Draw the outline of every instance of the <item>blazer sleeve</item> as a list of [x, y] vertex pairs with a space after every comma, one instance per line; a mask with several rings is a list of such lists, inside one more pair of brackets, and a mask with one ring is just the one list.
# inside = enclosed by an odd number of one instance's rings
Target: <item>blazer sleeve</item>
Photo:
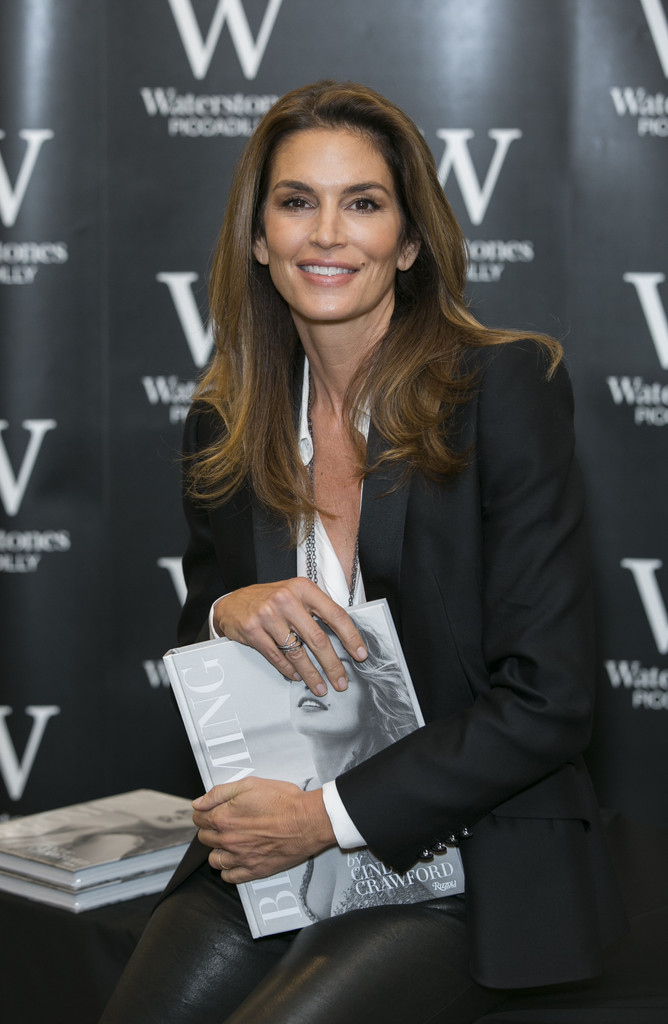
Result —
[[209, 511], [192, 500], [188, 493], [186, 477], [188, 469], [188, 459], [212, 441], [215, 435], [215, 415], [195, 405], [186, 419], [183, 442], [184, 470], [183, 505], [189, 533], [189, 537], [182, 563], [187, 590], [187, 594], [178, 625], [178, 645], [185, 645], [209, 639], [208, 616], [210, 608], [214, 601], [229, 590], [222, 576], [214, 542]]
[[467, 412], [475, 460], [465, 472], [477, 474], [478, 520], [471, 527], [479, 532], [481, 583], [471, 614], [481, 619], [481, 673], [467, 667], [474, 698], [470, 706], [429, 724], [337, 778], [337, 787], [350, 816], [376, 853], [402, 870], [415, 861], [417, 850], [473, 827], [479, 819], [519, 794], [530, 794], [522, 812], [541, 816], [539, 792], [533, 805], [530, 791], [585, 748], [590, 734], [595, 674], [589, 564], [583, 516], [583, 486], [574, 455], [572, 392], [563, 363], [549, 380], [543, 348], [532, 342], [514, 342], [483, 353], [478, 392]]

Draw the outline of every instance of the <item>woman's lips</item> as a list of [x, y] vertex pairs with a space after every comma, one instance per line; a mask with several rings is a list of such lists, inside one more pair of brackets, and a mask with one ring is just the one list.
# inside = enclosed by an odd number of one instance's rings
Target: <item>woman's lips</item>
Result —
[[315, 264], [299, 265], [299, 269], [306, 273], [314, 274], [325, 277], [333, 277], [345, 275], [351, 275], [356, 273], [356, 269], [339, 266], [331, 266]]
[[306, 708], [307, 710], [322, 711], [327, 711], [329, 706], [312, 695], [306, 695], [301, 698], [298, 704], [298, 709]]

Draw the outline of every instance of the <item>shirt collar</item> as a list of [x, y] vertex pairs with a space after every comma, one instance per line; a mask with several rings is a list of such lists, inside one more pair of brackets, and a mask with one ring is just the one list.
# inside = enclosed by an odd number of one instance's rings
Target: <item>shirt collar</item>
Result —
[[[310, 372], [308, 359], [305, 355], [304, 364], [299, 429], [299, 448], [303, 464], [307, 466], [313, 457], [313, 446], [308, 426], [308, 405]], [[370, 417], [367, 405], [364, 409], [353, 410], [356, 429], [368, 440]]]

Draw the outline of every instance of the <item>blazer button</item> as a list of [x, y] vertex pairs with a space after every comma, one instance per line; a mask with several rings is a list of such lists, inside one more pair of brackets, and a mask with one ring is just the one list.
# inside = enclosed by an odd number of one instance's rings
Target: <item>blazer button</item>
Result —
[[470, 837], [472, 835], [472, 831], [468, 827], [464, 826], [460, 831], [459, 835], [461, 839], [465, 839]]
[[429, 861], [433, 859], [433, 854], [429, 849], [425, 847], [426, 848], [422, 848], [418, 854], [418, 860], [423, 861]]
[[458, 845], [458, 836], [452, 833], [447, 836], [446, 841], [447, 845], [451, 845], [454, 846]]
[[434, 853], [441, 853], [446, 851], [448, 847], [447, 843], [439, 840], [434, 842], [431, 848]]

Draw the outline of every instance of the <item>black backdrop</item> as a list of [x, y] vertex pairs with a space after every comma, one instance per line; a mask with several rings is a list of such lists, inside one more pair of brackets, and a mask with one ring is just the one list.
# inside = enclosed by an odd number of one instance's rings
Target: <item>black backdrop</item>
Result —
[[185, 540], [179, 497], [178, 447], [193, 381], [208, 358], [206, 275], [234, 164], [260, 114], [284, 91], [324, 76], [364, 81], [402, 105], [420, 124], [440, 166], [442, 181], [471, 243], [470, 298], [484, 321], [555, 333], [564, 340], [576, 392], [580, 455], [588, 482], [600, 612], [599, 702], [590, 760], [601, 801], [640, 819], [668, 825], [665, 742], [668, 701], [668, 567], [664, 566], [668, 488], [664, 455], [668, 433], [668, 348], [665, 174], [668, 139], [668, 21], [664, 0], [364, 0], [339, 0], [336, 5], [293, 0], [5, 0], [0, 8], [0, 600], [0, 814], [26, 813], [140, 786], [193, 795], [200, 789], [181, 727], [169, 701], [160, 655], [172, 644], [183, 587], [179, 561]]

